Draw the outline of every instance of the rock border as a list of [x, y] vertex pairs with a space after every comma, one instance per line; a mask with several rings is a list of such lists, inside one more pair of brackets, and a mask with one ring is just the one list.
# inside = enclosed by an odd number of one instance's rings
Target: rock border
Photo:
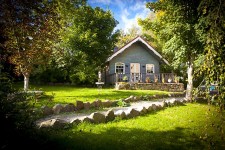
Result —
[[[46, 105], [41, 107], [41, 112], [43, 116], [55, 115], [58, 114], [68, 112], [75, 112], [81, 110], [86, 110], [102, 108], [107, 108], [119, 106], [116, 104], [120, 101], [118, 100], [107, 100], [103, 101], [96, 99], [98, 100], [96, 100], [92, 102], [85, 102], [78, 100], [76, 102], [76, 107], [73, 103], [65, 104], [67, 105], [57, 104], [52, 107], [46, 106]], [[171, 94], [155, 95], [136, 96], [130, 96], [121, 100], [127, 103], [130, 103], [140, 101], [150, 101], [155, 99], [159, 99], [177, 97], [184, 97], [184, 93], [175, 93]]]
[[183, 103], [189, 102], [184, 98], [178, 101], [175, 97], [174, 99], [168, 100], [155, 104], [154, 103], [147, 106], [142, 106], [135, 108], [130, 108], [126, 110], [122, 110], [122, 109], [115, 112], [113, 109], [111, 109], [106, 112], [94, 112], [89, 115], [85, 116], [79, 117], [69, 122], [65, 120], [57, 118], [56, 119], [52, 119], [45, 121], [44, 121], [39, 124], [37, 124], [38, 128], [48, 127], [59, 128], [64, 128], [68, 127], [72, 125], [77, 125], [84, 122], [92, 123], [97, 124], [101, 123], [105, 123], [113, 121], [117, 118], [122, 119], [127, 119], [134, 118], [136, 117], [145, 115], [149, 113], [158, 111], [163, 109], [166, 107], [181, 106], [185, 104]]

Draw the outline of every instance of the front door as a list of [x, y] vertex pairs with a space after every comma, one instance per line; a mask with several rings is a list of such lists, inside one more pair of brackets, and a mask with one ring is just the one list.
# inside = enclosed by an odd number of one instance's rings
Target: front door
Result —
[[130, 76], [131, 82], [136, 82], [140, 81], [140, 64], [138, 63], [131, 63], [130, 66], [130, 74], [131, 78]]

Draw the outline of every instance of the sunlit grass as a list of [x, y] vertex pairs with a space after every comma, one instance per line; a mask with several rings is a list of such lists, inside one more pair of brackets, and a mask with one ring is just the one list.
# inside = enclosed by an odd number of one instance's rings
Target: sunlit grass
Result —
[[[149, 95], [167, 94], [170, 93], [165, 91], [149, 90], [116, 90], [113, 88], [106, 88], [98, 89], [97, 87], [91, 88], [80, 87], [68, 86], [47, 86], [31, 85], [30, 89], [33, 90], [40, 90], [45, 92], [45, 94], [41, 99], [37, 101], [37, 105], [51, 105], [59, 103], [63, 104], [70, 103], [76, 103], [76, 100], [84, 101], [84, 102], [88, 101], [90, 102], [94, 101], [98, 99], [103, 100], [116, 100], [124, 98], [126, 98], [132, 95], [134, 96]], [[22, 85], [16, 85], [16, 88], [22, 88]]]
[[53, 131], [51, 136], [53, 141], [54, 142], [58, 141], [58, 148], [67, 149], [136, 149], [140, 150], [159, 149], [208, 149], [208, 144], [214, 143], [213, 146], [220, 150], [224, 144], [220, 139], [220, 133], [216, 127], [212, 127], [211, 124], [218, 124], [218, 118], [216, 117], [217, 113], [215, 107], [202, 104], [195, 103], [193, 104], [187, 104], [182, 106], [167, 108], [163, 110], [143, 116], [127, 120], [119, 120], [105, 124], [93, 124], [83, 123], [77, 126], [73, 126], [72, 128], [67, 130]]

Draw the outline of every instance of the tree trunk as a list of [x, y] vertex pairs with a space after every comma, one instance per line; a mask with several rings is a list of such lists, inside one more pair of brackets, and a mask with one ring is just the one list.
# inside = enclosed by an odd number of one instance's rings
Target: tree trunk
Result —
[[187, 72], [188, 78], [188, 80], [186, 92], [186, 98], [188, 101], [192, 101], [192, 97], [193, 85], [193, 63], [191, 60], [188, 64]]
[[26, 73], [22, 75], [24, 75], [24, 91], [27, 91], [29, 88], [29, 75], [30, 74]]

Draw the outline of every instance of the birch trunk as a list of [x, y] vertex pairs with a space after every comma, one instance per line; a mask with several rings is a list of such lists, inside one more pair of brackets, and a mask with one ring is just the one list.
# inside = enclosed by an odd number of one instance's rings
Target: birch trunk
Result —
[[188, 79], [186, 93], [186, 98], [188, 101], [192, 101], [192, 97], [193, 85], [193, 62], [189, 62], [188, 65], [187, 71]]
[[29, 75], [30, 74], [26, 73], [22, 75], [24, 75], [24, 91], [27, 91], [29, 88]]

